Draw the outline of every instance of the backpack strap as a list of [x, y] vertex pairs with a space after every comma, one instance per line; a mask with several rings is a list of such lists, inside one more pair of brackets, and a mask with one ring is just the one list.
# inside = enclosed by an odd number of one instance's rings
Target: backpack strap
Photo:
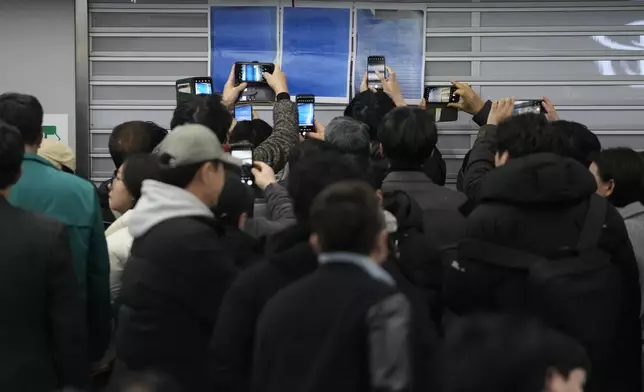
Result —
[[597, 195], [592, 195], [589, 201], [589, 205], [584, 224], [579, 239], [577, 246], [577, 250], [581, 251], [587, 249], [596, 247], [597, 244], [601, 236], [607, 211], [607, 200]]
[[543, 257], [519, 250], [476, 239], [464, 239], [459, 242], [458, 248], [459, 257], [463, 257], [473, 259], [483, 260], [488, 263], [503, 267], [514, 269], [529, 270], [535, 265], [544, 261]]

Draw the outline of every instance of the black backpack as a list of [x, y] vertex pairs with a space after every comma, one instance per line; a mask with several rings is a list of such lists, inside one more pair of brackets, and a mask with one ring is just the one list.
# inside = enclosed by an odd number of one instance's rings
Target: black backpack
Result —
[[[554, 255], [545, 257], [475, 239], [465, 239], [458, 244], [458, 258], [452, 262], [446, 272], [446, 289], [453, 291], [468, 287], [481, 294], [470, 293], [477, 303], [470, 311], [517, 312], [537, 317], [551, 326], [577, 339], [588, 349], [601, 352], [605, 341], [611, 341], [617, 334], [617, 321], [624, 313], [622, 306], [622, 278], [618, 267], [611, 263], [610, 255], [598, 246], [607, 211], [607, 200], [594, 195], [590, 199], [588, 211], [576, 248], [560, 250]], [[467, 281], [466, 285], [459, 288], [459, 279]], [[471, 305], [462, 303], [466, 307]]]

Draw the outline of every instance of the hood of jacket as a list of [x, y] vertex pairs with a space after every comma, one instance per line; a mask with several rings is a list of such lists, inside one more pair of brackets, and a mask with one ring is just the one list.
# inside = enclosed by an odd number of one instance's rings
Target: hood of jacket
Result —
[[596, 182], [589, 170], [577, 161], [551, 153], [541, 153], [515, 159], [510, 159], [505, 165], [498, 167], [485, 175], [482, 180], [479, 200], [483, 202], [502, 202], [512, 204], [541, 204], [575, 202], [596, 193]]
[[392, 214], [397, 223], [397, 229], [400, 231], [405, 231], [413, 228], [419, 230], [420, 232], [424, 232], [424, 224], [423, 211], [417, 202], [406, 193], [402, 191], [393, 191], [384, 193], [383, 202], [383, 208], [388, 212]]
[[211, 210], [195, 196], [184, 189], [153, 180], [144, 180], [142, 187], [142, 195], [131, 214], [128, 227], [131, 235], [135, 238], [140, 237], [147, 233], [151, 228], [164, 221], [175, 218], [184, 217], [200, 217], [213, 218], [214, 216]]

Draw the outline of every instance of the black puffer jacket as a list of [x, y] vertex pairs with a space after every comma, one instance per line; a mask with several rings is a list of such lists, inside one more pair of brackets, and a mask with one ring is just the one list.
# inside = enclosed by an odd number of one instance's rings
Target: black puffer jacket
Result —
[[[595, 196], [596, 184], [588, 169], [572, 159], [544, 153], [511, 160], [505, 165], [489, 171], [478, 181], [476, 196], [479, 204], [467, 219], [466, 237], [492, 243], [546, 257], [560, 249], [575, 249], [587, 214], [590, 198]], [[609, 205], [598, 246], [611, 255], [611, 260], [621, 272], [621, 287], [615, 287], [615, 293], [621, 297], [613, 306], [621, 309], [608, 331], [594, 331], [593, 336], [602, 336], [602, 340], [586, 345], [593, 367], [586, 391], [641, 391], [641, 371], [639, 315], [640, 301], [637, 263], [622, 218], [614, 208]], [[462, 315], [483, 311], [524, 311], [520, 307], [521, 289], [525, 284], [525, 276], [518, 277], [506, 268], [487, 265], [487, 267], [464, 273], [475, 273], [479, 275], [468, 278], [469, 286], [452, 285], [449, 272], [445, 277], [445, 299], [452, 310]], [[589, 323], [588, 328], [598, 328], [606, 315], [597, 312], [597, 323]], [[584, 303], [583, 310], [592, 317], [593, 304], [589, 304], [591, 311]], [[515, 279], [524, 279], [523, 283], [517, 283]], [[595, 308], [607, 305], [603, 302]]]

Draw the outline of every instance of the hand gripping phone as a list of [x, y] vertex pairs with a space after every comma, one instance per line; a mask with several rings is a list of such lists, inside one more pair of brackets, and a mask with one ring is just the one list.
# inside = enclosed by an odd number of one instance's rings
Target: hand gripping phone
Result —
[[270, 63], [248, 62], [237, 62], [235, 65], [235, 84], [238, 85], [245, 82], [251, 85], [262, 85], [267, 83], [263, 76], [263, 73], [273, 73], [275, 68], [274, 64]]

